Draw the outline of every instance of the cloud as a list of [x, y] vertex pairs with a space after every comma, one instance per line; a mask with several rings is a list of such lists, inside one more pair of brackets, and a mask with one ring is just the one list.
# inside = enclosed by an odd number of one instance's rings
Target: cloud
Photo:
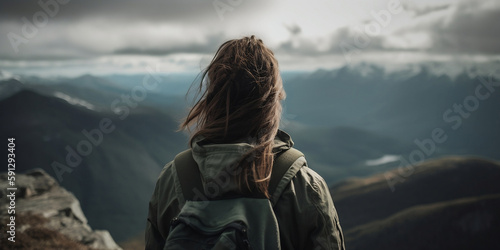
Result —
[[440, 11], [445, 10], [451, 7], [451, 3], [432, 5], [420, 5], [420, 6], [415, 2], [410, 2], [406, 1], [401, 3], [404, 9], [408, 12], [413, 13], [413, 16], [416, 17], [424, 16], [432, 13]]
[[391, 45], [387, 48], [400, 49], [407, 47], [431, 53], [448, 54], [500, 54], [500, 48], [498, 41], [500, 41], [500, 26], [494, 24], [500, 23], [500, 4], [498, 1], [491, 0], [482, 2], [470, 1], [463, 1], [453, 4], [423, 6], [417, 7], [409, 5], [407, 11], [414, 14], [412, 21], [401, 27], [390, 36], [385, 38], [386, 42]]
[[[43, 3], [69, 2], [55, 7], [50, 4], [49, 9], [56, 13], [48, 19], [46, 24], [39, 27], [35, 22], [37, 13], [48, 10], [37, 2], [0, 0], [0, 62], [19, 62], [16, 66], [37, 61], [62, 61], [131, 56], [135, 58], [152, 57], [175, 57], [178, 63], [185, 62], [179, 58], [194, 54], [198, 58], [213, 54], [223, 41], [253, 34], [259, 36], [278, 55], [296, 68], [306, 61], [321, 64], [335, 58], [345, 61], [346, 48], [350, 49], [351, 55], [364, 59], [372, 58], [383, 54], [388, 55], [413, 53], [415, 59], [439, 55], [500, 55], [500, 25], [500, 3], [495, 0], [476, 1], [472, 0], [444, 0], [437, 3], [430, 1], [401, 1], [404, 12], [392, 15], [388, 25], [381, 27], [381, 31], [376, 34], [368, 34], [365, 27], [378, 21], [373, 15], [387, 9], [388, 0], [377, 0], [361, 3], [357, 0], [317, 1], [311, 2], [280, 0], [273, 1], [217, 0], [232, 6], [223, 13], [223, 20], [211, 1], [197, 0], [178, 0], [174, 1], [156, 0], [141, 1], [131, 0], [90, 0], [86, 1], [64, 0], [42, 0]], [[28, 38], [23, 32], [27, 27], [23, 18], [37, 27], [37, 32]], [[9, 33], [18, 35], [26, 40], [13, 47]], [[196, 64], [194, 57], [188, 60], [191, 65]]]
[[[259, 15], [259, 8], [266, 8], [268, 1], [240, 1], [241, 3], [222, 13], [225, 18], [224, 23], [219, 19], [220, 13], [216, 10], [211, 1], [195, 0], [170, 1], [156, 0], [141, 1], [129, 0], [102, 1], [98, 0], [80, 1], [69, 1], [65, 4], [54, 4], [64, 0], [47, 0], [39, 1], [49, 5], [40, 5], [34, 2], [0, 0], [0, 59], [9, 60], [52, 60], [86, 58], [118, 54], [153, 55], [161, 56], [174, 53], [211, 53], [226, 40], [251, 34], [241, 30], [250, 30], [244, 20], [259, 20], [253, 17]], [[220, 0], [229, 4], [237, 2]], [[49, 17], [45, 21], [42, 16]]]
[[180, 43], [175, 44], [175, 41], [173, 46], [168, 44], [159, 44], [147, 47], [135, 46], [129, 46], [122, 48], [116, 50], [111, 53], [121, 55], [143, 55], [160, 56], [174, 54], [201, 54], [214, 53], [216, 49], [220, 46], [224, 40], [221, 38], [226, 37], [221, 33], [216, 33], [214, 34], [208, 34], [204, 36], [201, 40], [197, 40]]
[[497, 1], [486, 1], [484, 2], [464, 2], [458, 5], [453, 13], [448, 19], [444, 19], [434, 25], [430, 32], [433, 40], [433, 52], [458, 53], [467, 53], [500, 54], [500, 25], [496, 25], [500, 23], [500, 3]]
[[295, 24], [291, 25], [285, 25], [285, 28], [289, 31], [291, 35], [296, 35], [300, 34], [302, 30], [301, 30], [300, 26], [296, 25], [298, 24]]
[[[15, 34], [23, 37], [22, 28], [16, 25], [0, 23], [0, 30], [6, 31], [0, 38], [0, 59], [15, 60], [53, 60], [86, 58], [117, 54], [152, 55], [160, 56], [178, 53], [213, 53], [218, 46], [229, 37], [221, 31], [208, 29], [202, 30], [194, 26], [187, 26], [183, 24], [158, 23], [153, 25], [139, 22], [126, 25], [118, 23], [114, 20], [93, 20], [82, 23], [76, 23], [69, 25], [62, 23], [54, 23], [38, 29], [36, 35], [24, 42], [12, 43], [8, 34]], [[14, 46], [18, 50], [16, 53]]]
[[371, 36], [367, 34], [363, 30], [358, 27], [354, 28], [347, 27], [343, 27], [332, 32], [327, 36], [322, 39], [310, 39], [304, 36], [295, 36], [286, 41], [282, 42], [276, 49], [277, 52], [295, 55], [308, 56], [319, 56], [327, 54], [344, 54], [343, 46], [350, 46], [357, 50], [366, 52], [373, 51], [379, 51], [388, 49], [383, 46], [384, 38], [380, 36]]
[[[52, 10], [57, 10], [57, 18], [66, 21], [76, 21], [91, 18], [103, 18], [125, 21], [146, 21], [150, 22], [161, 21], [171, 21], [180, 20], [197, 22], [207, 17], [208, 15], [215, 16], [215, 14], [204, 11], [208, 8], [213, 9], [211, 1], [195, 0], [174, 1], [154, 0], [143, 1], [129, 0], [109, 0], [105, 1], [99, 0], [89, 0], [83, 1], [65, 0], [19, 1], [0, 0], [0, 19], [7, 20], [18, 20], [22, 17], [31, 18], [36, 12], [43, 11], [45, 6]], [[44, 3], [41, 6], [40, 2]]]

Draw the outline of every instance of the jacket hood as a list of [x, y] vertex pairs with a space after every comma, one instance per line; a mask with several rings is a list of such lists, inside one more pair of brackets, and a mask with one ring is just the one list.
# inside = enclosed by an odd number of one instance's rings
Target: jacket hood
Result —
[[[207, 144], [201, 136], [194, 139], [192, 145], [192, 151], [193, 157], [199, 168], [204, 189], [205, 194], [210, 198], [215, 198], [219, 196], [236, 194], [240, 192], [237, 184], [232, 177], [240, 173], [236, 163], [242, 158], [244, 154], [251, 150], [254, 146], [247, 142], [243, 142], [226, 144]], [[290, 135], [279, 129], [274, 141], [273, 152], [274, 154], [292, 147], [293, 143]]]

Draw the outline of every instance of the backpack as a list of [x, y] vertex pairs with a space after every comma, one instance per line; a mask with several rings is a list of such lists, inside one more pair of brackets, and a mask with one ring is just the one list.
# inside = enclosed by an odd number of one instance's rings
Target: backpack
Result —
[[[164, 248], [170, 250], [203, 249], [222, 250], [245, 249], [281, 249], [278, 223], [273, 210], [273, 204], [269, 199], [257, 197], [242, 197], [211, 200], [198, 200], [194, 198], [200, 195], [199, 191], [204, 192], [198, 167], [192, 156], [191, 150], [186, 150], [176, 156], [174, 160], [182, 191], [186, 201], [177, 217], [172, 219], [169, 234], [166, 240]], [[304, 154], [293, 148], [291, 148], [277, 155], [275, 159], [268, 190], [271, 196], [278, 198], [280, 193], [274, 194], [283, 177], [290, 169], [293, 173], [286, 174], [294, 176], [301, 168], [290, 168], [293, 163]]]

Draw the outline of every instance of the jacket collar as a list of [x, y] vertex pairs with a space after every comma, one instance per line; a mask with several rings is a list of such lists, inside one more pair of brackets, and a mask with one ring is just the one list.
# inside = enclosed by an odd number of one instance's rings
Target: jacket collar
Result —
[[[205, 193], [210, 198], [214, 198], [218, 196], [229, 195], [240, 192], [238, 186], [233, 180], [232, 176], [239, 174], [239, 170], [235, 164], [250, 150], [255, 146], [245, 141], [236, 143], [220, 144], [209, 144], [205, 142], [203, 137], [199, 136], [193, 140], [192, 147], [193, 157], [199, 167], [203, 186]], [[293, 142], [289, 134], [279, 129], [274, 140], [273, 153], [278, 153], [293, 146]]]

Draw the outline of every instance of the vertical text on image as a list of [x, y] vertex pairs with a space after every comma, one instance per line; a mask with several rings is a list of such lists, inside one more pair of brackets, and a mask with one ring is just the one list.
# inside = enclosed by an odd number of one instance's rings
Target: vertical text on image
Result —
[[7, 214], [9, 215], [8, 219], [9, 223], [6, 224], [8, 229], [7, 234], [9, 235], [8, 240], [15, 243], [16, 231], [15, 215], [16, 211], [16, 193], [17, 189], [15, 186], [15, 160], [16, 156], [15, 151], [15, 138], [8, 138], [8, 146], [7, 150], [8, 152], [7, 156], [8, 184], [7, 191], [8, 195], [6, 197], [8, 201], [7, 208]]

